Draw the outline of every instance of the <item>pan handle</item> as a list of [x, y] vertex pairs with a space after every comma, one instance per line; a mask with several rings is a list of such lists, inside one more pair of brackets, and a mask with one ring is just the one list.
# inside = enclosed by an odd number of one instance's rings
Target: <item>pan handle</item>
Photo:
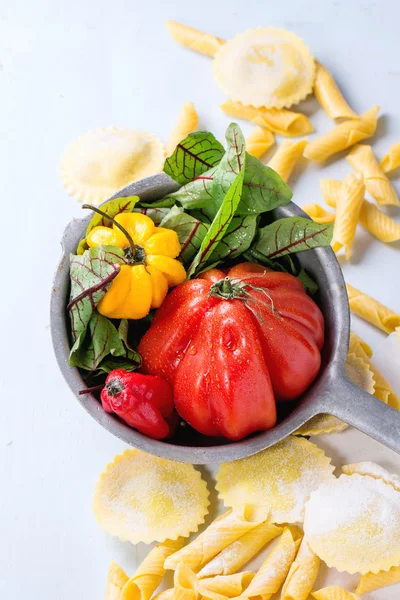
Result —
[[381, 443], [399, 454], [400, 454], [400, 412], [385, 404], [380, 400], [361, 389], [344, 375], [340, 380], [336, 377], [335, 383], [331, 385], [331, 392], [330, 397], [326, 406], [326, 412], [335, 416]]

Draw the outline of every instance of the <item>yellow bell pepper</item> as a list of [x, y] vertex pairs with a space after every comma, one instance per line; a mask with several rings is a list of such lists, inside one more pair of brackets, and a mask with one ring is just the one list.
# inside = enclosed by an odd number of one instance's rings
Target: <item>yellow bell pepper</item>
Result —
[[[87, 236], [86, 241], [89, 247], [104, 245], [115, 245], [126, 249], [127, 258], [130, 263], [121, 265], [119, 274], [113, 280], [109, 289], [97, 306], [99, 313], [110, 318], [140, 319], [146, 316], [152, 308], [158, 308], [162, 303], [167, 293], [169, 287], [175, 286], [183, 282], [186, 276], [184, 266], [175, 258], [180, 254], [181, 248], [178, 237], [175, 231], [156, 226], [150, 218], [139, 213], [121, 213], [114, 218], [115, 223], [110, 227], [101, 226], [93, 228]], [[118, 224], [122, 226], [130, 236], [131, 240], [119, 229]]]

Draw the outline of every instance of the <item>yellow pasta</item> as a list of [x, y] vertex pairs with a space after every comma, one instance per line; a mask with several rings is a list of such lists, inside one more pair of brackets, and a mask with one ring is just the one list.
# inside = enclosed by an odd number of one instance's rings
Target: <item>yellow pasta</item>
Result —
[[332, 242], [332, 248], [336, 253], [343, 247], [345, 247], [345, 254], [347, 259], [350, 257], [361, 208], [364, 198], [365, 187], [363, 182], [357, 175], [351, 174], [344, 179], [341, 193], [338, 199]]
[[127, 582], [129, 578], [124, 571], [115, 561], [111, 561], [108, 572], [107, 585], [106, 587], [105, 600], [120, 600], [121, 591]]
[[259, 570], [242, 596], [246, 598], [252, 598], [262, 596], [263, 600], [269, 600], [280, 588], [285, 580], [291, 565], [293, 562], [300, 544], [302, 535], [299, 529], [293, 526], [285, 528], [276, 545], [263, 562]]
[[302, 210], [306, 213], [316, 222], [322, 224], [331, 224], [335, 222], [335, 213], [326, 210], [317, 203], [312, 203], [301, 206]]
[[329, 179], [320, 179], [320, 185], [324, 201], [325, 201], [327, 205], [333, 208], [336, 208], [337, 202], [342, 190], [342, 182], [337, 180]]
[[369, 346], [352, 331], [350, 335], [349, 353], [353, 353], [368, 363], [372, 371], [375, 383], [375, 389], [373, 395], [385, 403], [400, 411], [400, 400], [396, 395], [388, 382], [370, 359], [372, 352]]
[[261, 551], [264, 546], [282, 532], [282, 528], [271, 523], [265, 522], [250, 530], [237, 540], [220, 552], [217, 556], [204, 566], [198, 574], [198, 578], [222, 575], [228, 575], [237, 572], [248, 562]]
[[358, 600], [356, 595], [343, 588], [339, 586], [330, 586], [319, 590], [312, 593], [312, 596], [317, 600]]
[[384, 172], [387, 173], [393, 170], [398, 168], [400, 165], [400, 141], [391, 146], [389, 150], [382, 160], [380, 165]]
[[177, 568], [174, 574], [173, 600], [197, 600], [199, 594], [197, 578], [191, 569], [184, 563], [180, 563]]
[[302, 155], [307, 144], [307, 140], [301, 140], [297, 142], [292, 142], [286, 139], [279, 147], [267, 165], [277, 172], [285, 182], [287, 182], [298, 160]]
[[172, 20], [166, 21], [166, 26], [171, 36], [179, 43], [194, 51], [213, 57], [217, 51], [226, 41], [210, 34], [208, 34]]
[[317, 99], [321, 106], [329, 117], [333, 119], [342, 118], [353, 118], [358, 116], [350, 107], [344, 98], [331, 73], [321, 64], [317, 60], [316, 65], [316, 77], [314, 85], [314, 92]]
[[380, 166], [373, 153], [371, 146], [367, 145], [357, 144], [347, 156], [347, 160], [354, 169], [363, 175], [365, 185], [366, 189], [376, 201], [380, 205], [399, 205], [400, 203], [395, 190], [384, 172]]
[[[360, 212], [360, 224], [375, 237], [381, 241], [387, 243], [400, 240], [400, 224], [381, 211], [378, 207], [364, 199]], [[336, 207], [337, 199], [341, 193], [342, 185], [340, 181], [328, 179], [323, 179], [320, 183], [324, 200], [330, 207]]]
[[400, 583], [400, 567], [393, 567], [388, 571], [380, 571], [378, 574], [370, 573], [361, 576], [356, 590], [356, 594], [361, 595], [371, 591], [398, 583]]
[[163, 591], [154, 596], [152, 600], [173, 600], [174, 592], [174, 588], [170, 588], [168, 589]]
[[309, 546], [307, 540], [303, 539], [294, 562], [292, 564], [282, 589], [281, 600], [307, 600], [318, 574], [320, 564], [320, 560], [313, 552]]
[[256, 126], [250, 133], [246, 140], [246, 148], [248, 153], [259, 158], [267, 152], [269, 148], [273, 146], [275, 142], [275, 138], [273, 133], [268, 129], [262, 127]]
[[154, 547], [149, 553], [132, 577], [126, 583], [123, 589], [119, 600], [149, 600], [159, 585], [165, 573], [164, 563], [166, 558], [180, 549], [183, 544], [183, 538], [173, 541], [169, 540]]
[[389, 334], [395, 331], [396, 328], [400, 326], [400, 315], [396, 313], [375, 299], [363, 293], [349, 284], [346, 284], [351, 311], [361, 318], [367, 321], [378, 328]]
[[364, 201], [360, 213], [360, 224], [375, 237], [382, 242], [389, 243], [400, 240], [400, 224], [381, 211], [373, 204], [365, 200]]
[[178, 144], [192, 132], [198, 128], [198, 115], [192, 102], [185, 102], [179, 114], [178, 119], [171, 134], [166, 146], [167, 157], [172, 154]]
[[315, 139], [307, 145], [304, 154], [306, 158], [320, 162], [323, 162], [333, 155], [350, 147], [362, 140], [374, 135], [377, 125], [377, 115], [380, 107], [376, 106], [362, 114], [359, 118], [346, 121], [338, 125], [328, 132]]
[[225, 113], [236, 118], [247, 120], [256, 125], [266, 128], [279, 135], [291, 137], [298, 137], [313, 132], [313, 127], [310, 121], [304, 114], [291, 111], [284, 109], [278, 109], [274, 108], [268, 109], [262, 107], [257, 109], [252, 106], [246, 106], [239, 102], [229, 100], [220, 106]]
[[165, 560], [165, 569], [176, 569], [179, 563], [183, 562], [189, 566], [193, 571], [197, 573], [203, 565], [213, 558], [222, 550], [253, 528], [265, 521], [268, 515], [268, 511], [262, 508], [258, 509], [250, 505], [246, 505], [240, 509], [232, 511], [228, 511], [218, 518], [201, 534], [192, 542]]
[[212, 577], [201, 579], [198, 584], [200, 595], [204, 597], [207, 592], [212, 592], [228, 598], [235, 598], [243, 593], [247, 589], [255, 574], [253, 571], [247, 571], [239, 573], [223, 576]]

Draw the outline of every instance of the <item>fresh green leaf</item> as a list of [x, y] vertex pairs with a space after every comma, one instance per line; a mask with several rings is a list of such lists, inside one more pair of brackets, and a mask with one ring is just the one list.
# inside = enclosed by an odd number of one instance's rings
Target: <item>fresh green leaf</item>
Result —
[[194, 179], [219, 163], [224, 153], [223, 147], [210, 132], [202, 131], [198, 131], [190, 134], [179, 143], [171, 156], [166, 159], [164, 166], [164, 172], [180, 184], [184, 184]]
[[306, 218], [300, 217], [290, 217], [280, 219], [259, 230], [252, 246], [250, 249], [250, 253], [254, 252], [267, 259], [274, 259], [292, 253], [319, 247], [329, 246], [332, 238], [333, 229], [333, 225], [319, 224], [314, 222]]
[[106, 356], [111, 355], [115, 357], [122, 357], [126, 355], [126, 349], [123, 342], [120, 337], [116, 328], [110, 320], [97, 312], [95, 310], [91, 315], [83, 342], [77, 339], [71, 350], [69, 360], [69, 364], [89, 371], [94, 371], [98, 369], [101, 363]]
[[120, 271], [120, 264], [125, 262], [124, 252], [121, 248], [113, 246], [98, 246], [85, 251], [82, 256], [70, 255], [70, 264], [71, 292], [68, 308], [70, 317], [72, 338], [76, 344], [82, 342], [88, 324], [97, 305], [111, 285], [112, 281]]
[[209, 229], [201, 244], [200, 248], [189, 269], [187, 275], [189, 278], [193, 275], [205, 265], [225, 234], [234, 216], [240, 201], [243, 187], [244, 171], [244, 163], [242, 168], [229, 189]]
[[185, 264], [189, 264], [198, 251], [204, 238], [207, 233], [209, 226], [189, 214], [184, 212], [182, 208], [175, 206], [169, 210], [169, 212], [160, 223], [160, 226], [176, 231], [181, 245], [181, 250], [180, 257]]
[[245, 140], [240, 128], [236, 123], [231, 123], [226, 132], [227, 149], [218, 166], [215, 172], [211, 195], [211, 199], [204, 208], [206, 213], [210, 219], [214, 218], [235, 178], [244, 166], [246, 153], [245, 148]]
[[297, 275], [297, 277], [303, 284], [306, 290], [310, 295], [314, 295], [318, 290], [318, 285], [302, 267], [301, 269]]
[[[276, 172], [265, 165], [255, 157], [246, 153], [246, 164], [243, 188], [242, 199], [237, 211], [237, 215], [256, 214], [261, 214], [288, 203], [292, 196], [292, 191]], [[213, 196], [213, 186], [215, 178], [219, 176], [220, 164], [218, 168], [214, 167], [165, 198], [178, 203], [187, 210], [198, 209], [206, 209], [208, 214], [214, 216], [218, 206]], [[222, 179], [222, 189], [227, 192], [229, 176]]]
[[261, 162], [258, 158], [246, 153], [246, 165], [242, 200], [238, 208], [237, 214], [260, 214], [269, 211], [286, 204], [291, 200], [293, 193], [289, 187], [275, 171]]
[[139, 368], [140, 364], [140, 360], [132, 360], [128, 357], [114, 357], [110, 355], [104, 359], [97, 368], [96, 371], [101, 373], [102, 372], [108, 374], [112, 371], [116, 369], [123, 369], [126, 371], [133, 371]]
[[170, 200], [181, 205], [187, 210], [203, 208], [210, 202], [212, 201], [212, 189], [216, 167], [213, 168], [205, 172], [188, 183], [175, 192], [166, 196], [163, 200]]
[[[132, 211], [135, 205], [139, 200], [139, 196], [132, 196], [124, 198], [118, 198], [110, 200], [101, 205], [101, 210], [111, 217], [114, 217], [118, 214]], [[101, 226], [110, 226], [111, 222], [98, 213], [94, 213], [92, 218], [90, 221], [85, 234], [85, 238], [80, 241], [76, 253], [81, 256], [88, 247], [86, 243], [86, 237], [94, 227]]]
[[145, 215], [149, 216], [153, 221], [155, 225], [159, 225], [163, 219], [169, 212], [170, 208], [165, 207], [157, 208], [150, 207], [148, 208], [135, 208], [132, 212], [138, 212]]
[[163, 198], [152, 202], [143, 202], [141, 201], [137, 203], [137, 208], [141, 209], [142, 208], [168, 208], [172, 207], [175, 203], [174, 199], [173, 199], [168, 196], [167, 196]]
[[210, 257], [209, 262], [215, 265], [224, 260], [232, 259], [244, 253], [250, 246], [256, 233], [258, 216], [253, 215], [235, 217], [232, 220], [224, 236]]

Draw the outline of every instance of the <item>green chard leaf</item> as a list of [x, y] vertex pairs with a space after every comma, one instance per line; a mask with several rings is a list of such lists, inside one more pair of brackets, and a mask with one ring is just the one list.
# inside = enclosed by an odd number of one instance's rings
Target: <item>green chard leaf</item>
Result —
[[318, 290], [319, 289], [318, 285], [302, 267], [297, 275], [296, 275], [298, 279], [302, 282], [306, 290], [310, 295], [314, 295]]
[[243, 187], [244, 171], [244, 162], [240, 171], [234, 180], [225, 197], [208, 231], [201, 244], [200, 248], [193, 261], [187, 273], [188, 278], [194, 275], [197, 271], [201, 270], [208, 261], [214, 251], [224, 236], [234, 216], [240, 201]]
[[202, 222], [193, 216], [185, 213], [182, 208], [175, 206], [168, 211], [168, 213], [161, 222], [160, 226], [176, 231], [181, 245], [181, 250], [180, 257], [185, 264], [189, 264], [198, 251], [204, 238], [208, 231], [209, 225]]
[[266, 226], [258, 231], [254, 242], [249, 251], [250, 254], [254, 253], [254, 256], [262, 257], [270, 260], [276, 258], [292, 253], [319, 247], [328, 247], [332, 239], [333, 225], [319, 224], [314, 222], [306, 218], [300, 217], [289, 217], [280, 219]]
[[179, 143], [171, 156], [166, 159], [164, 166], [164, 172], [180, 184], [184, 184], [194, 179], [219, 163], [224, 153], [223, 147], [210, 132], [203, 131], [198, 131], [190, 134]]
[[69, 364], [89, 371], [96, 371], [105, 357], [109, 355], [116, 357], [124, 357], [126, 354], [126, 349], [123, 342], [120, 337], [116, 328], [111, 321], [107, 318], [94, 311], [90, 318], [87, 329], [87, 333], [82, 343], [77, 340], [71, 350], [70, 355]]
[[227, 149], [218, 166], [215, 172], [212, 188], [212, 195], [211, 199], [204, 208], [206, 213], [210, 219], [214, 218], [218, 211], [228, 191], [239, 172], [243, 169], [246, 154], [245, 147], [245, 139], [239, 127], [236, 123], [231, 123], [226, 132]]
[[[139, 196], [132, 196], [124, 198], [117, 198], [104, 203], [101, 206], [101, 210], [111, 217], [114, 217], [120, 213], [131, 212], [136, 204], [139, 200]], [[90, 221], [85, 234], [85, 238], [81, 240], [77, 248], [77, 254], [81, 256], [88, 247], [86, 243], [86, 237], [94, 227], [101, 226], [110, 226], [111, 222], [99, 214], [95, 213]]]
[[256, 233], [258, 216], [254, 215], [249, 215], [245, 216], [235, 216], [232, 220], [224, 236], [210, 257], [209, 263], [215, 265], [221, 261], [235, 258], [245, 252], [250, 246]]
[[83, 341], [87, 327], [97, 304], [103, 297], [120, 270], [120, 264], [125, 262], [124, 252], [121, 248], [113, 246], [98, 246], [85, 251], [82, 256], [71, 255], [70, 262], [71, 293], [68, 308], [71, 325], [71, 330], [74, 346], [79, 344]]
[[[172, 207], [175, 203], [175, 201], [169, 197], [167, 196], [159, 200], [155, 200], [152, 202], [144, 202], [140, 201], [137, 203], [137, 207], [140, 211], [143, 208], [168, 208]], [[134, 212], [137, 210], [135, 207]]]
[[241, 203], [238, 208], [238, 214], [259, 214], [269, 211], [286, 204], [291, 200], [293, 194], [290, 188], [274, 170], [264, 164], [257, 158], [246, 153], [246, 164], [244, 184], [244, 191]]
[[175, 192], [166, 196], [163, 200], [169, 200], [179, 204], [187, 210], [203, 208], [210, 202], [212, 201], [212, 188], [214, 180], [214, 176], [217, 169], [218, 168], [214, 167], [198, 176]]
[[250, 214], [257, 215], [288, 203], [292, 197], [292, 192], [288, 186], [275, 171], [262, 163], [259, 159], [244, 152], [244, 139], [238, 126], [232, 122], [227, 131], [228, 148], [219, 165], [204, 172], [175, 192], [164, 198], [177, 202], [187, 210], [198, 209], [204, 209], [211, 220], [215, 215], [224, 196], [238, 171], [238, 164], [243, 161], [245, 154], [246, 162], [242, 198], [236, 215], [245, 215]]

